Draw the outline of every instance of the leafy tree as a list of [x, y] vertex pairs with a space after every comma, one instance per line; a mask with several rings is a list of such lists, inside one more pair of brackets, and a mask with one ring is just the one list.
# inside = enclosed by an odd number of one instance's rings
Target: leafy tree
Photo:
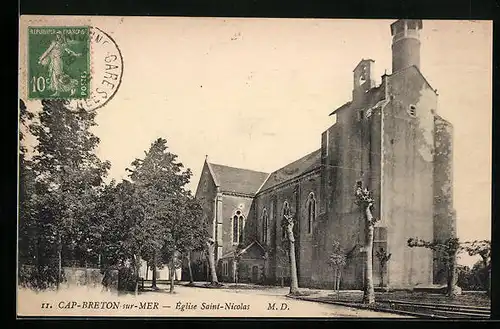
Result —
[[182, 163], [177, 162], [177, 155], [168, 151], [167, 141], [161, 137], [154, 141], [143, 159], [137, 159], [133, 161], [130, 177], [138, 195], [136, 201], [140, 205], [142, 215], [145, 221], [143, 227], [145, 235], [141, 247], [139, 256], [152, 264], [153, 272], [152, 288], [156, 288], [156, 269], [159, 261], [163, 261], [165, 255], [159, 255], [160, 251], [167, 252], [173, 262], [173, 250], [171, 245], [165, 246], [165, 243], [175, 241], [177, 232], [174, 226], [175, 218], [179, 218], [179, 214], [183, 206], [180, 200], [185, 197], [186, 192], [184, 187], [189, 181], [192, 173], [189, 169], [185, 170]]
[[374, 227], [378, 219], [375, 218], [372, 213], [374, 205], [374, 200], [371, 195], [371, 193], [367, 188], [363, 188], [361, 181], [358, 181], [355, 193], [355, 203], [363, 213], [365, 224], [365, 243], [364, 247], [365, 257], [365, 267], [363, 303], [367, 304], [371, 304], [375, 302], [375, 297], [373, 279], [373, 272], [372, 268], [373, 258], [372, 254], [373, 252]]
[[447, 285], [446, 294], [450, 297], [457, 295], [458, 291], [456, 284], [457, 280], [457, 256], [463, 248], [460, 243], [458, 238], [451, 238], [441, 241], [440, 240], [434, 241], [427, 241], [415, 238], [411, 238], [407, 240], [408, 247], [421, 247], [430, 249], [437, 253], [444, 263], [447, 270]]
[[191, 255], [192, 251], [203, 252], [205, 248], [204, 241], [208, 235], [207, 226], [207, 222], [204, 214], [203, 209], [199, 201], [193, 198], [189, 198], [187, 205], [187, 219], [191, 224], [193, 228], [191, 232], [189, 237], [185, 243], [185, 254], [186, 254], [190, 283], [193, 284], [194, 283], [193, 276]]
[[37, 141], [32, 159], [32, 166], [35, 178], [36, 191], [33, 197], [36, 204], [37, 220], [43, 228], [40, 238], [50, 248], [55, 245], [57, 257], [57, 285], [62, 280], [62, 255], [65, 250], [67, 258], [75, 258], [75, 247], [79, 245], [83, 236], [82, 231], [88, 224], [87, 215], [95, 206], [95, 201], [98, 197], [103, 184], [103, 180], [110, 166], [109, 162], [102, 162], [94, 152], [100, 140], [90, 132], [91, 127], [95, 126], [95, 112], [90, 112], [80, 108], [75, 111], [68, 109], [66, 101], [58, 100], [42, 100], [42, 111], [37, 116], [37, 122], [30, 124], [30, 131]]
[[491, 241], [487, 240], [478, 240], [464, 243], [463, 247], [467, 253], [471, 256], [479, 255], [481, 257], [481, 261], [483, 270], [486, 274], [486, 279], [482, 280], [483, 281], [483, 285], [488, 293], [489, 294], [491, 293], [491, 289], [490, 285], [491, 279]]
[[376, 256], [378, 260], [379, 263], [380, 287], [384, 287], [384, 275], [387, 264], [388, 263], [390, 259], [392, 254], [387, 252], [384, 248], [380, 248], [380, 249], [376, 251]]
[[136, 202], [138, 198], [136, 186], [127, 180], [124, 180], [117, 184], [112, 182], [106, 187], [106, 191], [103, 195], [102, 203], [107, 203], [108, 207], [102, 212], [101, 231], [102, 238], [99, 247], [102, 258], [102, 265], [105, 271], [118, 267], [121, 273], [120, 280], [120, 287], [123, 289], [130, 287], [137, 295], [140, 265], [138, 258], [145, 244], [144, 241], [150, 237], [151, 229], [143, 215], [142, 209], [140, 204]]
[[19, 205], [19, 258], [21, 263], [27, 263], [32, 265], [33, 260], [36, 256], [35, 244], [33, 240], [37, 235], [35, 217], [33, 213], [33, 205], [30, 199], [34, 192], [34, 174], [31, 166], [31, 162], [27, 157], [27, 149], [25, 143], [25, 131], [29, 129], [29, 122], [33, 119], [34, 115], [27, 108], [23, 100], [20, 100], [19, 115], [19, 121], [20, 125], [19, 134], [19, 165], [18, 169], [19, 177], [19, 193], [18, 197]]
[[[457, 285], [458, 275], [457, 257], [462, 252], [467, 252], [470, 256], [479, 255], [481, 258], [481, 263], [487, 278], [487, 279], [482, 280], [486, 290], [490, 293], [490, 285], [491, 275], [490, 271], [491, 265], [491, 242], [488, 240], [478, 240], [470, 242], [460, 242], [458, 238], [454, 237], [441, 241], [439, 240], [430, 242], [419, 239], [411, 238], [407, 241], [410, 247], [422, 247], [430, 249], [436, 252], [444, 263], [447, 270], [447, 288], [446, 293], [448, 296], [453, 297], [458, 293]], [[476, 267], [475, 271], [479, 270]]]
[[202, 214], [202, 209], [199, 203], [187, 192], [177, 198], [172, 200], [170, 204], [169, 212], [165, 214], [167, 230], [162, 252], [164, 262], [169, 264], [169, 268], [171, 272], [170, 279], [170, 292], [174, 292], [174, 282], [175, 268], [178, 268], [179, 255], [189, 253], [194, 249], [199, 249], [207, 234]]
[[338, 291], [340, 287], [340, 284], [342, 272], [347, 263], [347, 257], [345, 251], [341, 247], [340, 242], [336, 241], [333, 241], [333, 249], [328, 261], [328, 263], [332, 268], [334, 272], [334, 290]]
[[297, 268], [296, 264], [295, 247], [294, 226], [295, 224], [293, 215], [284, 215], [282, 223], [283, 227], [282, 229], [286, 230], [286, 242], [288, 246], [288, 251], [290, 259], [290, 275], [291, 279], [290, 288], [290, 294], [295, 295], [300, 294], [298, 286]]

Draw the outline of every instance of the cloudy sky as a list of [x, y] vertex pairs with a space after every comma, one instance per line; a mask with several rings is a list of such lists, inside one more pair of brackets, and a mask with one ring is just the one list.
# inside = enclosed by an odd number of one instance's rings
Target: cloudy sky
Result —
[[[101, 139], [98, 155], [112, 163], [110, 177], [119, 180], [126, 175], [125, 169], [135, 157], [141, 157], [152, 141], [159, 137], [166, 138], [171, 149], [194, 174], [190, 187], [194, 192], [206, 154], [211, 162], [270, 172], [320, 147], [320, 134], [335, 121], [327, 114], [351, 98], [352, 70], [363, 57], [375, 60], [375, 76], [379, 77], [386, 71], [391, 74], [391, 38], [389, 26], [393, 20], [358, 20], [187, 18], [93, 17], [85, 20], [111, 35], [121, 50], [124, 62], [124, 70], [122, 84], [113, 99], [99, 111], [95, 132]], [[458, 218], [458, 234], [463, 240], [490, 238], [492, 69], [492, 23], [485, 21], [424, 21], [421, 36], [421, 70], [433, 87], [438, 89], [439, 97], [438, 113], [455, 125], [455, 151], [454, 158], [455, 202]], [[34, 101], [30, 107], [38, 107]]]

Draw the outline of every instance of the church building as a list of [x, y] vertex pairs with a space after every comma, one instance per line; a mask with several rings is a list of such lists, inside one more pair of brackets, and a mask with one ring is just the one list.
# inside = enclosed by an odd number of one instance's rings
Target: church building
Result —
[[[452, 125], [437, 113], [438, 93], [426, 79], [420, 68], [420, 53], [422, 20], [400, 19], [390, 25], [392, 40], [392, 74], [383, 74], [380, 85], [376, 85], [373, 74], [374, 59], [362, 59], [354, 69], [352, 99], [329, 114], [336, 115], [336, 123], [321, 133], [317, 150], [271, 173], [231, 167], [205, 161], [195, 196], [202, 204], [216, 247], [215, 256], [219, 281], [233, 283], [235, 274], [233, 264], [235, 258], [239, 259], [238, 280], [266, 284], [277, 284], [289, 281], [289, 261], [284, 243], [286, 236], [281, 224], [285, 215], [294, 215], [295, 221], [296, 257], [299, 287], [333, 287], [334, 276], [329, 260], [335, 242], [339, 243], [347, 258], [347, 263], [342, 272], [341, 289], [361, 289], [363, 285], [364, 267], [364, 216], [354, 201], [355, 184], [360, 180], [371, 191], [375, 201], [374, 216], [381, 219], [376, 224], [374, 237], [373, 276], [377, 286], [382, 275], [385, 283], [391, 287], [411, 287], [445, 282], [444, 266], [429, 249], [407, 247], [407, 238], [416, 237], [430, 241], [456, 236], [453, 202], [452, 164]], [[382, 270], [374, 253], [381, 248], [393, 255]]]

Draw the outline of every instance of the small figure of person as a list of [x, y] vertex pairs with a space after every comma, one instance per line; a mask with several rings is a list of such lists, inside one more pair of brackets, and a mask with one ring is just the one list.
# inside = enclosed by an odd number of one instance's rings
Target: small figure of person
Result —
[[56, 37], [45, 52], [39, 57], [38, 63], [44, 66], [48, 65], [49, 77], [50, 81], [48, 85], [48, 89], [54, 92], [51, 96], [56, 96], [63, 92], [73, 91], [79, 81], [70, 77], [64, 72], [64, 65], [62, 56], [64, 52], [76, 57], [83, 55], [80, 53], [76, 53], [68, 47], [68, 44], [60, 31], [56, 33]]

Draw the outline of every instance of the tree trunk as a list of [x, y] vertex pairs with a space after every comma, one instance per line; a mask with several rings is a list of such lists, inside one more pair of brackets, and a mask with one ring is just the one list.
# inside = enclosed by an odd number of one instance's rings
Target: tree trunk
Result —
[[268, 283], [268, 279], [267, 275], [269, 266], [269, 256], [267, 250], [265, 253], [263, 275], [263, 279], [262, 281], [264, 285], [267, 285]]
[[157, 289], [157, 277], [156, 260], [156, 251], [153, 251], [152, 268], [152, 284], [151, 288], [153, 289]]
[[448, 274], [447, 287], [447, 296], [448, 296], [452, 298], [456, 296], [457, 295], [457, 291], [456, 286], [457, 278], [456, 263], [457, 253], [455, 252], [452, 256], [449, 262]]
[[135, 287], [134, 292], [137, 297], [138, 293], [139, 277], [139, 271], [138, 258], [135, 253], [133, 256], [134, 269], [135, 283]]
[[342, 275], [342, 269], [339, 269], [338, 276], [338, 278], [337, 291], [341, 290], [340, 289], [340, 287]]
[[62, 281], [62, 243], [60, 235], [59, 234], [58, 241], [58, 245], [57, 249], [58, 251], [58, 266], [57, 285], [57, 290], [61, 289], [60, 288], [60, 284]]
[[338, 274], [338, 271], [335, 267], [334, 272], [334, 291], [337, 291]]
[[171, 264], [169, 271], [170, 275], [170, 293], [172, 293], [174, 292], [174, 288], [175, 272], [175, 257], [172, 257]]
[[211, 243], [207, 242], [208, 248], [208, 254], [209, 262], [211, 277], [211, 283], [212, 285], [216, 285], [218, 284], [218, 280], [216, 271], [215, 262], [215, 243]]
[[380, 277], [380, 287], [384, 287], [384, 270], [381, 264]]
[[293, 233], [293, 225], [291, 225], [287, 226], [290, 252], [289, 254], [290, 258], [290, 274], [291, 278], [290, 289], [290, 294], [295, 294], [299, 292], [298, 284], [297, 271], [295, 252], [295, 243]]
[[233, 281], [236, 285], [237, 283], [237, 263], [236, 258], [234, 258], [232, 263]]
[[484, 287], [489, 296], [490, 294], [490, 287], [491, 273], [490, 269], [488, 265], [488, 262], [486, 257], [482, 257], [483, 264], [484, 270], [486, 275], [485, 276]]
[[372, 253], [373, 251], [374, 227], [372, 223], [373, 217], [369, 206], [367, 206], [365, 210], [366, 230], [365, 253], [366, 253], [365, 260], [365, 273], [363, 303], [366, 304], [371, 304], [375, 302], [375, 297], [373, 279], [373, 273], [372, 269], [373, 257]]
[[189, 283], [192, 284], [194, 282], [193, 277], [192, 269], [191, 264], [191, 251], [188, 251], [187, 254], [188, 267], [189, 279]]

